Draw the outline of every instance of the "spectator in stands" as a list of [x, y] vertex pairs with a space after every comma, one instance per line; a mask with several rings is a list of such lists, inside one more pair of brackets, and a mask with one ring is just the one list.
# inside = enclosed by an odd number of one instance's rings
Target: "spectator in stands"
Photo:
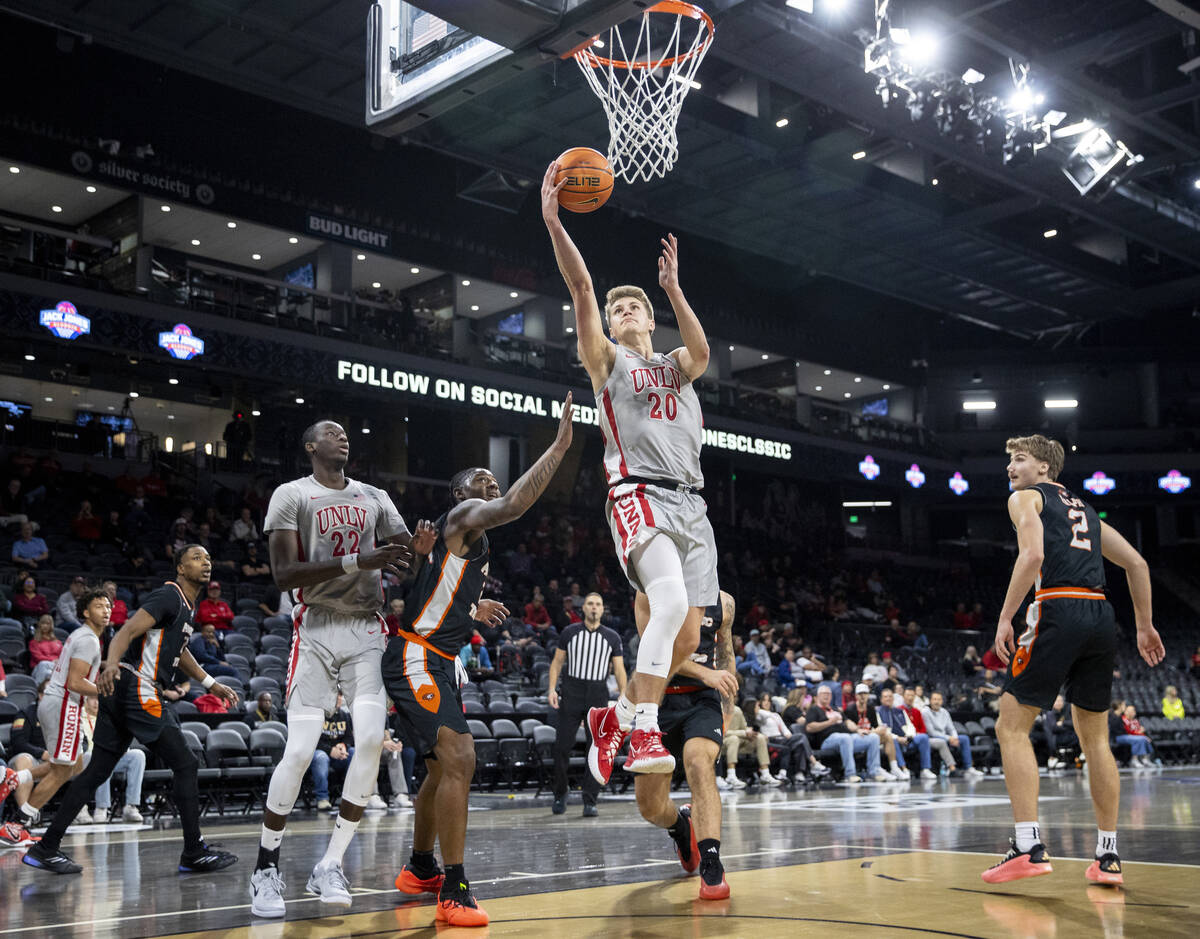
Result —
[[219, 558], [220, 550], [213, 535], [210, 523], [203, 521], [197, 527], [194, 543], [204, 547], [209, 553], [214, 568], [223, 568], [231, 577], [236, 575], [238, 563], [230, 559]]
[[47, 599], [42, 595], [38, 591], [36, 578], [31, 574], [21, 575], [17, 589], [11, 597], [11, 616], [21, 621], [24, 626], [31, 632], [40, 617], [51, 612]]
[[1193, 677], [1200, 678], [1200, 647], [1198, 647], [1196, 652], [1192, 654], [1190, 662], [1190, 671]]
[[77, 619], [76, 603], [86, 588], [86, 579], [81, 575], [76, 575], [72, 580], [67, 590], [60, 594], [56, 603], [56, 611], [59, 624], [68, 631], [72, 631], [80, 625]]
[[198, 663], [211, 675], [218, 678], [225, 676], [240, 678], [238, 670], [224, 659], [224, 650], [212, 622], [206, 622], [201, 625], [200, 634], [193, 637], [187, 646]]
[[48, 564], [49, 552], [45, 541], [40, 537], [35, 537], [32, 523], [27, 521], [21, 524], [19, 539], [14, 542], [11, 554], [11, 560], [16, 566], [29, 570], [35, 570]]
[[809, 683], [819, 683], [824, 677], [824, 673], [827, 667], [826, 663], [817, 655], [813, 651], [811, 646], [806, 644], [802, 647], [801, 652], [796, 661], [803, 671]]
[[983, 712], [997, 710], [996, 704], [1003, 690], [997, 682], [997, 673], [991, 669], [985, 669], [981, 676], [977, 676], [974, 691], [978, 711]]
[[4, 699], [7, 698], [6, 682], [6, 675], [1, 661], [0, 664], [0, 699]]
[[237, 470], [246, 456], [248, 447], [253, 433], [249, 424], [245, 420], [242, 412], [236, 411], [233, 415], [233, 419], [225, 426], [222, 438], [226, 444], [227, 464], [230, 469]]
[[1063, 765], [1058, 755], [1062, 750], [1078, 746], [1078, 739], [1074, 731], [1069, 712], [1063, 695], [1058, 694], [1050, 710], [1042, 712], [1042, 728], [1048, 751], [1047, 770], [1056, 769]]
[[[795, 663], [796, 653], [791, 649], [787, 649], [776, 667], [776, 679], [782, 689], [789, 692], [797, 687], [797, 677], [798, 667]], [[799, 681], [803, 683], [804, 679], [800, 677]]]
[[881, 663], [879, 653], [875, 652], [869, 652], [867, 664], [864, 668], [860, 680], [870, 686], [882, 685], [888, 678], [888, 669]]
[[177, 552], [194, 541], [194, 536], [188, 533], [186, 520], [178, 519], [173, 524], [171, 533], [168, 537], [164, 549], [164, 556], [169, 560], [174, 561]]
[[34, 634], [29, 643], [29, 663], [31, 671], [41, 662], [46, 661], [52, 664], [56, 662], [64, 644], [56, 636], [54, 630], [54, 620], [51, 614], [45, 613], [37, 621]]
[[927, 636], [922, 633], [920, 625], [915, 620], [911, 620], [907, 625], [907, 644], [917, 651], [922, 652], [929, 648], [930, 642]]
[[747, 784], [737, 776], [736, 769], [742, 746], [753, 746], [756, 752], [759, 777], [763, 785], [776, 786], [780, 783], [769, 774], [769, 755], [766, 738], [755, 729], [749, 726], [743, 708], [733, 708], [727, 719], [722, 744], [722, 749], [727, 765], [725, 780], [718, 779], [718, 788], [743, 789]]
[[459, 653], [459, 658], [472, 682], [491, 677], [493, 673], [493, 668], [490, 655], [482, 637], [476, 629], [467, 643], [462, 648]]
[[326, 718], [310, 767], [318, 811], [331, 809], [329, 781], [330, 771], [344, 775], [354, 751], [352, 717], [340, 692], [336, 700], [336, 710]]
[[573, 624], [582, 622], [583, 619], [579, 610], [574, 604], [571, 597], [560, 597], [561, 611], [558, 622], [554, 624], [560, 631]]
[[1122, 715], [1122, 721], [1124, 733], [1116, 738], [1116, 743], [1125, 743], [1131, 745], [1131, 765], [1137, 767], [1151, 767], [1153, 764], [1150, 758], [1152, 743], [1137, 717], [1136, 707], [1129, 703], [1124, 709]]
[[253, 728], [260, 722], [269, 721], [284, 721], [285, 715], [280, 708], [274, 706], [272, 693], [263, 690], [257, 697], [254, 709], [248, 712], [246, 719], [247, 724]]
[[199, 603], [196, 609], [195, 622], [200, 625], [211, 623], [219, 630], [226, 631], [232, 629], [232, 622], [235, 614], [231, 607], [221, 596], [221, 584], [217, 581], [209, 581], [205, 599]]
[[806, 684], [802, 682], [787, 694], [786, 703], [782, 715], [784, 722], [790, 729], [797, 723], [803, 724], [806, 719], [807, 710], [813, 701], [808, 694]]
[[780, 750], [780, 768], [776, 778], [781, 783], [789, 781], [796, 784], [811, 772], [815, 775], [825, 775], [829, 771], [815, 759], [806, 733], [793, 734], [784, 721], [781, 715], [774, 711], [771, 695], [764, 692], [755, 703], [755, 722], [758, 730], [768, 739], [769, 743]]
[[1165, 690], [1164, 696], [1162, 700], [1162, 713], [1164, 717], [1170, 720], [1182, 720], [1185, 716], [1185, 710], [1183, 702], [1180, 697], [1177, 688], [1173, 685], [1168, 685]]
[[750, 630], [749, 638], [744, 647], [744, 654], [743, 667], [738, 670], [762, 677], [769, 675], [772, 667], [770, 657], [766, 644], [762, 640], [760, 629], [755, 628]]
[[125, 623], [128, 617], [128, 610], [126, 602], [119, 598], [117, 586], [114, 581], [109, 580], [102, 583], [102, 588], [109, 597], [111, 605], [110, 628], [115, 630]]
[[901, 781], [909, 779], [909, 773], [897, 760], [894, 741], [890, 730], [879, 721], [876, 707], [870, 703], [870, 687], [863, 682], [855, 686], [855, 699], [847, 705], [843, 711], [846, 731], [859, 736], [877, 735], [882, 753], [888, 757], [891, 768], [891, 777]]
[[836, 708], [841, 708], [843, 704], [842, 683], [840, 676], [840, 670], [835, 666], [827, 666], [823, 673], [822, 680], [818, 685], [817, 689], [826, 688], [830, 691], [832, 704]]
[[0, 526], [18, 525], [29, 520], [25, 513], [26, 503], [22, 490], [21, 480], [13, 478], [8, 481], [6, 488], [0, 495]]
[[900, 693], [902, 693], [904, 686], [904, 682], [901, 673], [900, 667], [895, 663], [889, 663], [887, 666], [887, 678], [876, 686], [876, 691], [889, 690]]
[[985, 671], [985, 667], [975, 646], [972, 645], [967, 647], [962, 660], [962, 671], [965, 677], [972, 678]]
[[960, 601], [956, 604], [953, 616], [953, 628], [957, 630], [969, 630], [975, 628], [971, 614], [967, 611], [965, 602]]
[[891, 777], [883, 772], [880, 765], [880, 738], [874, 734], [861, 735], [848, 733], [842, 712], [833, 707], [831, 690], [823, 684], [818, 690], [816, 700], [808, 712], [805, 729], [813, 749], [820, 757], [840, 755], [844, 781], [857, 784], [863, 780], [856, 773], [854, 754], [862, 752], [866, 753], [867, 773], [872, 780], [879, 782], [891, 781]]
[[[114, 768], [113, 775], [123, 774], [125, 779], [125, 804], [121, 815], [111, 820], [140, 825], [144, 820], [138, 808], [141, 802], [142, 786], [146, 764], [146, 751], [130, 747], [122, 756]], [[86, 743], [83, 765], [85, 769], [92, 757], [95, 726], [98, 709], [98, 697], [85, 697], [81, 727]], [[95, 822], [107, 820], [111, 807], [111, 776], [95, 789]], [[89, 824], [94, 819], [85, 805], [75, 819], [76, 824]]]
[[408, 808], [412, 806], [411, 794], [417, 791], [413, 775], [415, 766], [416, 752], [414, 747], [405, 744], [399, 736], [399, 719], [393, 710], [389, 717], [382, 753], [382, 760], [387, 766], [389, 782], [392, 790], [389, 802], [390, 806]]
[[389, 635], [394, 636], [399, 635], [399, 631], [404, 622], [405, 602], [402, 598], [394, 598], [389, 602], [388, 611], [385, 620], [388, 629]]
[[72, 532], [75, 538], [90, 545], [94, 545], [100, 541], [102, 532], [102, 523], [99, 517], [93, 513], [91, 502], [87, 500], [82, 500], [79, 510], [71, 523]]
[[938, 778], [932, 771], [929, 738], [927, 734], [918, 733], [902, 707], [896, 705], [893, 691], [885, 689], [880, 692], [877, 712], [881, 723], [889, 729], [895, 741], [897, 761], [901, 768], [906, 768], [906, 757], [911, 755], [911, 750], [916, 750], [921, 768], [920, 778], [932, 780]]
[[544, 604], [544, 597], [539, 587], [535, 587], [531, 601], [524, 606], [524, 623], [530, 627], [550, 625], [550, 616]]
[[968, 736], [959, 734], [949, 713], [943, 706], [944, 700], [941, 692], [935, 691], [930, 694], [928, 706], [922, 709], [925, 730], [930, 736], [931, 744], [936, 740], [944, 742], [951, 750], [950, 758], [946, 762], [946, 767], [949, 774], [953, 775], [956, 769], [956, 764], [953, 758], [953, 751], [957, 750], [961, 756], [965, 776], [970, 779], [978, 778], [984, 774], [974, 767], [970, 742]]
[[105, 544], [111, 544], [123, 552], [126, 548], [126, 534], [119, 509], [111, 509], [101, 526], [101, 534], [100, 543]]
[[927, 729], [921, 708], [916, 703], [916, 692], [915, 687], [909, 686], [898, 689], [894, 694], [899, 696], [896, 702], [914, 728], [918, 735], [924, 734], [928, 738], [931, 754], [936, 751], [947, 770], [957, 775], [956, 763], [950, 751], [948, 742], [944, 738], [932, 736]]
[[237, 542], [259, 541], [259, 534], [251, 510], [249, 506], [242, 506], [238, 519], [233, 522], [230, 532], [230, 540]]
[[246, 544], [245, 553], [241, 566], [241, 582], [256, 584], [266, 584], [271, 583], [271, 570], [267, 558], [258, 556], [258, 542], [250, 542]]

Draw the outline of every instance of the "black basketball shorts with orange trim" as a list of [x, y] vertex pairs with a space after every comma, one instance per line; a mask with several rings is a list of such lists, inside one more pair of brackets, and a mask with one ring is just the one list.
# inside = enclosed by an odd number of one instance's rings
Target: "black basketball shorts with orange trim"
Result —
[[462, 697], [458, 687], [453, 660], [444, 658], [418, 643], [399, 637], [393, 637], [388, 643], [382, 662], [382, 673], [387, 694], [393, 701], [400, 719], [401, 739], [426, 757], [432, 756], [440, 728], [445, 726], [457, 733], [468, 734], [469, 730], [463, 711]]
[[1115, 614], [1108, 600], [1053, 598], [1030, 603], [1025, 628], [1018, 639], [1018, 649], [1009, 664], [1005, 689], [1023, 704], [1048, 710], [1061, 690], [1068, 702], [1090, 711], [1106, 711], [1110, 705], [1117, 643]]
[[724, 720], [720, 694], [712, 688], [704, 688], [698, 691], [665, 694], [659, 710], [659, 723], [664, 745], [671, 754], [681, 759], [684, 746], [688, 740], [695, 738], [709, 739], [720, 746], [723, 740]]

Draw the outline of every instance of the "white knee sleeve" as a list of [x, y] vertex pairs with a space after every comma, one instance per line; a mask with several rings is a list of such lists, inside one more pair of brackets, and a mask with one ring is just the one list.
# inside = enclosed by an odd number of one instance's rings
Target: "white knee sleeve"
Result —
[[321, 709], [298, 705], [288, 709], [288, 735], [284, 753], [273, 773], [268, 787], [267, 808], [276, 814], [287, 815], [293, 808], [321, 735], [325, 716]]
[[670, 670], [674, 643], [681, 629], [688, 612], [686, 589], [682, 577], [666, 576], [645, 585], [645, 592], [649, 601], [650, 617], [639, 643], [636, 670], [641, 673], [666, 678]]
[[352, 704], [355, 750], [347, 771], [342, 795], [343, 799], [357, 805], [364, 805], [375, 790], [379, 769], [386, 719], [386, 710], [383, 702], [372, 699], [359, 699]]

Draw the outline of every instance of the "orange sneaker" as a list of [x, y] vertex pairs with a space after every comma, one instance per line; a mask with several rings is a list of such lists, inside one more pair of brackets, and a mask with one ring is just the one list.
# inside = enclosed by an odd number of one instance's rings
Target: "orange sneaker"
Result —
[[1120, 858], [1114, 853], [1109, 853], [1093, 861], [1086, 871], [1087, 880], [1100, 884], [1109, 885], [1123, 885], [1123, 879]]
[[456, 894], [445, 899], [439, 898], [435, 919], [450, 926], [475, 927], [486, 926], [490, 923], [488, 914], [478, 906], [474, 897], [470, 892]]
[[1021, 852], [1017, 851], [1015, 840], [1010, 839], [1010, 850], [1001, 862], [982, 872], [981, 877], [984, 882], [991, 884], [1005, 883], [1010, 881], [1052, 873], [1052, 867], [1043, 844], [1035, 844], [1029, 851]]
[[675, 758], [663, 747], [661, 730], [640, 730], [636, 729], [631, 732], [629, 754], [624, 767], [627, 772], [642, 773], [672, 773], [675, 768]]
[[444, 874], [440, 871], [433, 877], [426, 879], [418, 878], [412, 871], [408, 864], [405, 864], [395, 880], [396, 889], [409, 894], [417, 894], [425, 892], [437, 894], [440, 890], [444, 879]]
[[701, 874], [699, 892], [699, 899], [704, 900], [723, 900], [730, 897], [730, 888], [726, 880], [723, 866], [718, 862], [714, 863], [705, 863], [701, 868]]

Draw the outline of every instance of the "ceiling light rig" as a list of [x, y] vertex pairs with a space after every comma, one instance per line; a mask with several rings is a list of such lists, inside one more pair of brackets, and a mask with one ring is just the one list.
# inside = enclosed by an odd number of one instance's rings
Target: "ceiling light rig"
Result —
[[[938, 42], [936, 35], [891, 25], [890, 0], [875, 0], [875, 32], [860, 28], [856, 34], [864, 44], [864, 71], [878, 80], [875, 91], [885, 108], [900, 104], [906, 108], [914, 124], [931, 121], [938, 133], [962, 143], [974, 143], [988, 156], [1002, 159], [1005, 165], [1026, 165], [1048, 148], [1054, 149], [1064, 173], [1082, 196], [1086, 194], [1118, 167], [1131, 168], [1144, 160], [1087, 118], [1063, 125], [1069, 115], [1064, 111], [1046, 107], [1046, 96], [1030, 79], [1031, 64], [1009, 60], [1013, 91], [1007, 98], [982, 93], [985, 74], [971, 67], [958, 76], [937, 66]], [[1109, 188], [1120, 182], [1120, 174], [1110, 176]], [[1080, 140], [1059, 143], [1079, 135]]]

